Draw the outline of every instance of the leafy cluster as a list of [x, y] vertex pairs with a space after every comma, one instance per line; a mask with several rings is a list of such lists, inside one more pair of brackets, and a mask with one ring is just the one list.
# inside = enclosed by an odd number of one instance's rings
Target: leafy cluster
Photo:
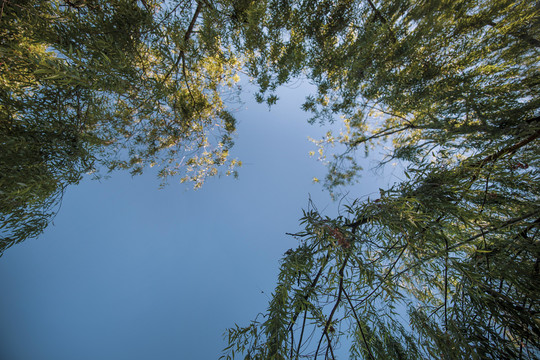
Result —
[[[489, 167], [445, 170], [421, 174], [386, 191], [376, 200], [356, 201], [345, 207], [345, 214], [335, 219], [323, 217], [316, 211], [307, 212], [301, 221], [306, 229], [294, 235], [302, 244], [284, 256], [277, 286], [263, 322], [254, 322], [247, 328], [230, 329], [228, 336], [230, 348], [253, 359], [337, 358], [336, 350], [345, 345], [352, 359], [400, 359], [436, 358], [463, 359], [538, 358], [540, 347], [540, 328], [538, 317], [540, 305], [539, 252], [540, 212], [538, 186], [531, 186], [530, 174], [514, 174], [515, 182], [501, 184], [493, 160]], [[235, 358], [230, 350], [225, 357]]]
[[239, 89], [236, 84], [242, 61], [221, 40], [229, 35], [220, 34], [216, 19], [219, 15], [213, 7], [190, 1], [170, 1], [166, 2], [121, 0], [107, 1], [94, 0], [3, 1], [0, 18], [0, 143], [0, 222], [2, 229], [0, 252], [12, 244], [39, 234], [54, 215], [66, 185], [77, 183], [86, 172], [123, 169], [139, 175], [146, 166], [158, 166], [158, 175], [164, 181], [171, 176], [179, 176], [182, 182], [192, 182], [197, 189], [207, 177], [217, 175], [219, 167], [225, 167], [226, 174], [234, 174], [239, 161], [229, 159], [229, 150], [233, 144], [236, 121], [226, 107], [226, 101], [234, 101]]
[[354, 166], [355, 156], [350, 156], [361, 144], [372, 145], [378, 140], [394, 140], [391, 158], [422, 161], [427, 154], [452, 152], [468, 153], [482, 147], [482, 141], [497, 141], [499, 146], [512, 143], [513, 138], [506, 135], [522, 136], [538, 124], [530, 124], [539, 105], [537, 70], [538, 54], [538, 10], [533, 3], [508, 1], [422, 1], [398, 0], [375, 4], [371, 1], [268, 1], [257, 5], [267, 9], [257, 12], [257, 32], [263, 39], [256, 43], [247, 42], [246, 47], [259, 55], [249, 62], [261, 87], [260, 99], [273, 103], [275, 99], [274, 90], [294, 76], [304, 75], [317, 86], [317, 93], [307, 97], [303, 109], [314, 112], [311, 121], [333, 121], [339, 114], [346, 122], [344, 134], [326, 137], [326, 143], [341, 142], [348, 150], [331, 161], [327, 184], [331, 188], [356, 177], [347, 171]]
[[345, 130], [337, 136], [330, 133], [319, 143], [321, 156], [326, 145], [343, 144], [345, 151], [332, 156], [325, 185], [330, 189], [353, 182], [359, 174], [356, 151], [382, 143], [389, 149], [383, 163], [392, 160], [404, 162], [406, 179], [381, 192], [377, 200], [351, 200], [342, 217], [326, 218], [312, 210], [302, 218], [306, 230], [296, 234], [302, 245], [284, 257], [278, 283], [263, 322], [254, 321], [248, 328], [229, 329], [227, 359], [241, 353], [252, 359], [338, 358], [341, 346], [350, 358], [367, 359], [463, 359], [540, 358], [540, 241], [540, 186], [539, 49], [540, 9], [534, 3], [507, 1], [341, 1], [270, 1], [260, 23], [270, 38], [260, 50], [270, 83], [260, 89], [270, 100], [276, 86], [286, 81], [285, 70], [306, 75], [317, 87], [317, 93], [308, 97], [303, 109], [314, 113], [313, 121], [333, 121], [338, 115], [344, 119]]

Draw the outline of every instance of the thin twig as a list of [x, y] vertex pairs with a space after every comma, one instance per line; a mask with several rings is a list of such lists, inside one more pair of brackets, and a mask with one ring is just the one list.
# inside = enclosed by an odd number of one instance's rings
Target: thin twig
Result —
[[291, 338], [290, 355], [291, 360], [293, 356], [294, 346], [294, 332], [292, 328], [291, 331]]
[[355, 141], [351, 144], [349, 145], [351, 148], [356, 147], [361, 144], [369, 141], [375, 139], [386, 136], [389, 136], [394, 134], [400, 132], [410, 129], [414, 129], [416, 127], [412, 125], [405, 125], [407, 126], [399, 127], [394, 127], [388, 128], [383, 131], [374, 134], [364, 139], [360, 139]]
[[[367, 295], [361, 300], [360, 299], [359, 303], [355, 306], [358, 307], [363, 303], [377, 291], [382, 285], [386, 280], [392, 271], [399, 261], [401, 257], [407, 248], [408, 244], [405, 244], [405, 245], [395, 261], [394, 262], [391, 267], [385, 275], [381, 281], [375, 289], [374, 289]], [[392, 277], [393, 278], [396, 276]]]
[[328, 332], [326, 332], [326, 338], [328, 343], [328, 347], [327, 349], [329, 350], [332, 357], [332, 360], [335, 360], [335, 356], [333, 350], [332, 344], [331, 343], [331, 339], [329, 337]]
[[365, 336], [362, 326], [362, 325], [356, 312], [355, 308], [352, 303], [344, 287], [343, 289], [343, 293], [345, 296], [353, 312], [353, 315], [357, 323], [361, 333], [362, 338], [368, 352], [369, 356], [371, 360], [375, 360]]

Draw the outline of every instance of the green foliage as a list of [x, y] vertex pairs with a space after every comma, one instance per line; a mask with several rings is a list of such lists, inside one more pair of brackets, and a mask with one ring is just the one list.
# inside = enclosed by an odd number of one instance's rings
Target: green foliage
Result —
[[513, 139], [504, 135], [520, 137], [533, 133], [538, 123], [527, 123], [539, 105], [538, 86], [539, 10], [532, 2], [496, 1], [438, 1], [428, 2], [408, 0], [387, 1], [374, 4], [370, 1], [266, 1], [267, 12], [256, 20], [265, 41], [246, 44], [258, 56], [249, 62], [257, 74], [262, 93], [259, 99], [270, 99], [274, 90], [292, 76], [304, 74], [317, 86], [317, 94], [308, 96], [303, 108], [314, 113], [313, 121], [333, 121], [337, 114], [346, 120], [344, 134], [327, 138], [326, 143], [342, 143], [348, 150], [330, 162], [336, 172], [329, 175], [326, 186], [333, 188], [345, 178], [353, 182], [356, 177], [346, 173], [355, 164], [354, 157], [348, 157], [360, 144], [373, 145], [379, 140], [393, 140], [393, 149], [388, 157], [420, 162], [431, 153], [455, 156], [482, 148], [482, 142], [497, 141], [499, 146], [512, 143]]
[[[262, 77], [260, 100], [269, 100], [277, 86], [287, 81], [287, 75], [305, 74], [317, 87], [317, 93], [308, 97], [303, 109], [314, 114], [312, 121], [332, 121], [340, 115], [346, 128], [338, 135], [330, 133], [318, 142], [320, 159], [330, 166], [325, 186], [331, 189], [354, 182], [361, 169], [356, 162], [356, 151], [383, 144], [390, 148], [382, 162], [401, 161], [406, 167], [404, 180], [381, 192], [379, 199], [352, 200], [337, 218], [326, 218], [312, 210], [300, 220], [306, 229], [294, 235], [300, 240], [299, 249], [309, 249], [311, 260], [296, 268], [292, 251], [284, 257], [278, 284], [263, 322], [252, 322], [249, 334], [239, 327], [230, 334], [243, 333], [251, 347], [241, 348], [235, 337], [229, 338], [229, 348], [253, 358], [336, 358], [340, 345], [354, 359], [465, 359], [540, 358], [540, 186], [539, 49], [540, 9], [535, 3], [499, 0], [481, 1], [266, 1], [267, 10], [257, 21], [267, 41], [249, 44], [260, 57], [247, 61]], [[324, 149], [342, 143], [345, 152], [327, 156]]]
[[[303, 356], [333, 358], [336, 347], [347, 345], [352, 358], [365, 359], [411, 358], [488, 359], [513, 358], [538, 358], [540, 329], [538, 316], [540, 293], [538, 270], [538, 239], [540, 216], [538, 186], [529, 187], [522, 200], [508, 188], [497, 190], [498, 185], [492, 170], [475, 168], [480, 173], [472, 182], [484, 186], [483, 190], [456, 186], [452, 181], [434, 184], [434, 179], [423, 174], [384, 192], [376, 201], [357, 201], [345, 207], [346, 214], [335, 219], [323, 218], [316, 212], [308, 212], [302, 220], [306, 230], [294, 235], [301, 240], [301, 246], [284, 257], [278, 284], [263, 323], [251, 323], [250, 328], [257, 327], [257, 338], [248, 340], [259, 345], [248, 350], [252, 357], [262, 353], [261, 358], [273, 358], [266, 354], [279, 354], [292, 359]], [[457, 177], [462, 168], [444, 172], [445, 180]], [[297, 254], [308, 252], [308, 261], [299, 261]], [[403, 309], [409, 309], [409, 316], [404, 318]], [[514, 185], [520, 186], [522, 179], [517, 178]], [[301, 334], [316, 334], [306, 339]], [[464, 182], [471, 183], [470, 173]]]
[[[306, 229], [296, 235], [301, 245], [284, 256], [276, 288], [263, 320], [229, 330], [225, 358], [270, 359], [335, 358], [338, 346], [347, 347], [351, 358], [536, 359], [540, 357], [539, 259], [540, 199], [538, 140], [540, 136], [539, 56], [540, 9], [535, 2], [502, 0], [446, 1], [374, 0], [159, 1], [154, 0], [3, 1], [0, 19], [0, 223], [2, 233], [0, 252], [15, 243], [40, 233], [55, 214], [64, 189], [90, 171], [123, 169], [139, 175], [147, 166], [156, 166], [162, 180], [174, 175], [199, 187], [223, 165], [230, 175], [240, 162], [228, 159], [236, 121], [224, 104], [236, 97], [240, 69], [259, 85], [258, 102], [277, 103], [276, 88], [296, 77], [307, 77], [318, 89], [307, 97], [303, 109], [313, 113], [312, 122], [343, 120], [344, 131], [316, 140], [320, 159], [330, 167], [325, 185], [331, 190], [355, 182], [361, 170], [355, 153], [384, 143], [389, 150], [382, 162], [403, 161], [406, 180], [382, 191], [378, 200], [352, 200], [337, 218], [324, 217], [311, 208], [301, 220]], [[337, 145], [345, 147], [343, 153], [326, 154], [325, 149]]]
[[178, 176], [182, 182], [192, 182], [195, 188], [201, 187], [207, 177], [219, 174], [219, 167], [227, 174], [236, 174], [235, 168], [242, 163], [229, 157], [236, 122], [226, 108], [225, 101], [235, 101], [241, 61], [225, 43], [229, 35], [218, 26], [220, 14], [213, 6], [193, 1], [141, 1], [124, 0], [44, 1], [4, 1], [0, 17], [0, 134], [2, 151], [0, 157], [1, 225], [2, 229], [0, 253], [11, 244], [39, 234], [54, 215], [57, 203], [67, 185], [77, 183], [85, 172], [127, 170], [135, 176], [148, 167], [158, 166], [158, 175], [165, 183], [169, 176]]

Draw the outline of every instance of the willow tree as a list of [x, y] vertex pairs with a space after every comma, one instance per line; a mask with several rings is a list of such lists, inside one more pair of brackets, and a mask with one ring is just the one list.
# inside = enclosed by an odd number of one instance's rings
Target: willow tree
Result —
[[284, 254], [277, 285], [266, 312], [246, 327], [231, 328], [226, 335], [228, 342], [223, 358], [268, 359], [334, 359], [345, 353], [352, 359], [465, 359], [540, 358], [540, 190], [539, 113], [540, 7], [531, 1], [423, 1], [407, 0], [275, 1], [260, 3], [249, 11], [264, 35], [273, 42], [250, 43], [254, 53], [261, 55], [249, 64], [262, 75], [260, 99], [275, 102], [274, 90], [292, 76], [307, 76], [317, 87], [317, 92], [307, 98], [304, 108], [313, 112], [313, 121], [331, 121], [341, 116], [345, 129], [318, 141], [322, 152], [339, 144], [345, 150], [321, 158], [330, 166], [326, 184], [332, 191], [356, 180], [361, 170], [356, 162], [358, 150], [368, 151], [379, 143], [389, 149], [381, 162], [401, 161], [406, 168], [402, 181], [380, 191], [380, 197], [351, 199], [337, 218], [328, 218], [310, 208], [301, 220], [306, 229], [294, 234], [300, 245]]
[[85, 173], [121, 169], [138, 175], [146, 167], [158, 166], [158, 176], [165, 181], [172, 175], [199, 188], [206, 178], [220, 173], [234, 174], [239, 161], [228, 158], [236, 121], [227, 108], [227, 101], [236, 101], [238, 74], [242, 60], [232, 52], [227, 33], [223, 31], [217, 18], [225, 16], [215, 6], [203, 2], [185, 1], [82, 0], [26, 1], [3, 1], [0, 12], [0, 226], [0, 253], [12, 244], [40, 233], [54, 215], [66, 185], [77, 183]]

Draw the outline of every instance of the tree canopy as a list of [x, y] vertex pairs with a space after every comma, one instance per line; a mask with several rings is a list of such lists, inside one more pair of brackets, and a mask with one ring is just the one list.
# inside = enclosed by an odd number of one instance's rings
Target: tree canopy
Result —
[[207, 177], [217, 175], [221, 166], [226, 174], [233, 174], [240, 161], [229, 158], [229, 150], [233, 143], [235, 120], [225, 103], [236, 101], [241, 64], [227, 39], [227, 33], [218, 26], [221, 14], [215, 7], [195, 1], [170, 1], [166, 2], [121, 0], [109, 1], [90, 0], [64, 1], [6, 1], [2, 3], [0, 35], [1, 70], [0, 77], [0, 187], [0, 219], [3, 232], [0, 241], [0, 253], [14, 243], [39, 234], [53, 217], [66, 185], [78, 183], [84, 173], [107, 170], [123, 169], [137, 175], [147, 166], [158, 166], [158, 176], [164, 180], [173, 175], [199, 188]]
[[[338, 358], [338, 349], [354, 359], [490, 359], [513, 358], [536, 359], [540, 357], [539, 264], [540, 197], [538, 140], [540, 136], [539, 57], [540, 7], [530, 2], [498, 1], [361, 1], [269, 1], [256, 22], [268, 37], [255, 46], [262, 56], [250, 64], [262, 74], [260, 98], [273, 103], [274, 90], [291, 76], [302, 74], [316, 83], [317, 93], [308, 97], [304, 109], [313, 112], [312, 121], [333, 121], [340, 116], [344, 122], [344, 131], [319, 140], [321, 159], [330, 166], [325, 186], [334, 191], [355, 181], [361, 170], [356, 161], [358, 150], [368, 151], [377, 144], [386, 145], [387, 153], [382, 163], [399, 160], [405, 165], [404, 180], [380, 191], [378, 199], [343, 199], [342, 215], [334, 219], [308, 208], [301, 221], [305, 229], [295, 234], [300, 246], [285, 253], [274, 293], [266, 311], [248, 326], [231, 328], [226, 335], [229, 345], [222, 357], [254, 359]], [[325, 155], [337, 143], [345, 147], [344, 152]]]
[[1, 251], [17, 242], [40, 233], [53, 216], [66, 186], [79, 182], [83, 174], [101, 169], [123, 169], [137, 175], [147, 166], [159, 166], [159, 177], [177, 176], [198, 186], [224, 166], [224, 173], [233, 173], [238, 161], [228, 157], [236, 122], [225, 104], [236, 99], [240, 71], [259, 85], [257, 100], [271, 105], [278, 101], [278, 87], [297, 77], [306, 78], [316, 86], [316, 93], [307, 96], [303, 109], [312, 113], [311, 122], [343, 121], [344, 131], [316, 140], [322, 160], [329, 166], [325, 186], [337, 197], [341, 187], [356, 182], [361, 172], [357, 155], [382, 144], [387, 149], [382, 164], [398, 160], [405, 165], [404, 180], [380, 191], [379, 198], [346, 199], [340, 216], [331, 218], [310, 207], [300, 221], [306, 229], [294, 234], [300, 245], [284, 254], [277, 286], [266, 312], [247, 326], [228, 330], [224, 358], [268, 359], [337, 358], [339, 350], [356, 359], [421, 358], [469, 359], [540, 358], [540, 277], [539, 90], [540, 6], [530, 1], [490, 0], [425, 1], [409, 0], [283, 0], [155, 1], [45, 0], [2, 2], [0, 35], [0, 181]]

